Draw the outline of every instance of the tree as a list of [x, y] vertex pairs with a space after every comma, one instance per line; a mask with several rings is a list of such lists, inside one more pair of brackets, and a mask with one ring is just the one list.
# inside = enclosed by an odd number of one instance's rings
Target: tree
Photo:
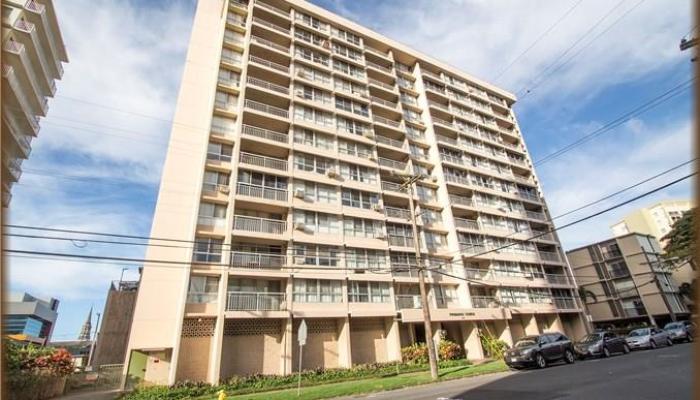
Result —
[[[579, 286], [577, 290], [579, 298], [580, 298], [583, 305], [586, 317], [587, 319], [590, 314], [587, 300], [590, 299], [593, 303], [597, 302], [597, 297], [595, 293], [589, 290], [582, 286]], [[586, 328], [587, 331], [590, 328]], [[585, 324], [588, 326], [588, 323]]]
[[660, 239], [666, 242], [664, 249], [664, 260], [670, 269], [674, 269], [686, 263], [690, 265], [693, 270], [696, 270], [695, 257], [696, 248], [694, 230], [694, 208], [685, 212], [681, 218], [674, 223], [670, 232]]

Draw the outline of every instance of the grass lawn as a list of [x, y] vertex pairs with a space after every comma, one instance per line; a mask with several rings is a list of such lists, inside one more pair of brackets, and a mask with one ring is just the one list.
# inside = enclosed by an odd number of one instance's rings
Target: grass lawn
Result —
[[[410, 373], [390, 377], [363, 379], [323, 385], [311, 386], [306, 388], [302, 387], [301, 396], [296, 397], [296, 389], [290, 389], [243, 395], [227, 396], [227, 400], [281, 400], [290, 399], [313, 400], [390, 390], [431, 383], [429, 370], [424, 372]], [[494, 361], [474, 366], [463, 366], [441, 369], [439, 375], [439, 380], [443, 381], [508, 370], [503, 361]], [[207, 396], [198, 398], [202, 400], [215, 400], [218, 396]]]

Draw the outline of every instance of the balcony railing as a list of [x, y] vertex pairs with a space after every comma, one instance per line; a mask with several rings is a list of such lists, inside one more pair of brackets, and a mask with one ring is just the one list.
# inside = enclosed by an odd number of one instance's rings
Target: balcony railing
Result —
[[398, 105], [396, 103], [386, 100], [380, 98], [375, 96], [370, 96], [371, 102], [374, 104], [380, 104], [384, 106], [392, 109], [396, 109]]
[[365, 51], [379, 56], [385, 58], [389, 59], [389, 54], [373, 48], [368, 46], [366, 46], [365, 49]]
[[266, 104], [248, 99], [245, 99], [245, 107], [253, 110], [263, 112], [280, 117], [284, 118], [288, 118], [289, 114], [288, 110]]
[[412, 237], [400, 236], [390, 235], [389, 238], [389, 243], [392, 247], [393, 246], [412, 247], [414, 245], [414, 241]]
[[557, 252], [553, 252], [539, 251], [539, 257], [544, 261], [560, 262], [562, 260]]
[[390, 91], [394, 92], [395, 90], [395, 85], [388, 84], [369, 77], [368, 81], [369, 83], [383, 88]]
[[253, 17], [252, 20], [253, 22], [258, 24], [288, 35], [290, 34], [290, 30], [278, 25], [269, 22], [257, 17]]
[[287, 19], [291, 18], [290, 17], [289, 12], [276, 7], [266, 3], [259, 1], [255, 1], [255, 6], [258, 6], [273, 13], [281, 16]]
[[261, 38], [257, 36], [251, 36], [251, 42], [265, 46], [284, 53], [289, 53], [289, 48], [278, 44], [266, 39]]
[[271, 219], [255, 217], [251, 217], [236, 215], [234, 218], [234, 230], [237, 230], [257, 233], [282, 234], [286, 232], [287, 226], [286, 221], [275, 220]]
[[282, 143], [288, 143], [288, 134], [281, 133], [261, 128], [248, 125], [243, 125], [242, 129], [242, 133], [245, 135], [257, 137], [265, 139]]
[[411, 214], [409, 210], [407, 209], [398, 208], [392, 207], [385, 207], [385, 215], [390, 218], [395, 218], [409, 220], [411, 219]]
[[525, 215], [529, 218], [531, 219], [535, 219], [543, 221], [547, 220], [546, 219], [546, 217], [544, 213], [537, 212], [531, 211], [525, 211]]
[[239, 87], [240, 85], [240, 80], [236, 79], [227, 78], [219, 77], [218, 80], [218, 84], [225, 86], [232, 87]]
[[407, 193], [407, 189], [406, 188], [401, 186], [400, 184], [392, 182], [382, 181], [381, 184], [382, 190], [392, 191], [396, 192]]
[[287, 194], [287, 190], [272, 188], [265, 187], [243, 183], [237, 183], [237, 194], [245, 196], [260, 198], [277, 201], [287, 201], [288, 198]]
[[456, 204], [468, 206], [470, 206], [470, 207], [474, 205], [472, 199], [468, 197], [466, 197], [455, 195], [450, 195], [449, 198], [451, 203]]
[[400, 128], [401, 126], [401, 122], [388, 119], [380, 116], [374, 115], [373, 116], [373, 120], [376, 122], [391, 126], [396, 128]]
[[477, 221], [473, 220], [466, 219], [460, 218], [456, 218], [454, 219], [456, 228], [463, 228], [473, 230], [479, 230], [479, 225]]
[[[240, 17], [236, 17], [229, 15], [226, 20], [226, 23], [233, 26], [246, 27], [246, 23], [244, 19]], [[231, 41], [235, 43], [236, 43], [240, 42], [242, 45], [243, 41], [242, 38], [235, 38], [231, 35], [227, 35], [225, 34], [224, 36], [225, 40]]]
[[536, 195], [535, 194], [523, 191], [518, 191], [513, 193], [514, 194], [518, 197], [528, 200], [539, 202], [540, 198]]
[[577, 307], [576, 302], [574, 298], [560, 297], [555, 297], [553, 298], [554, 302], [554, 306], [555, 305], [557, 309], [576, 309]]
[[568, 277], [568, 276], [561, 274], [545, 274], [546, 280], [551, 284], [563, 285], [567, 285], [570, 283]]
[[385, 158], [380, 157], [378, 160], [378, 165], [383, 166], [395, 169], [402, 170], [402, 171], [406, 169], [407, 165], [405, 162], [401, 162]]
[[378, 135], [376, 136], [375, 136], [377, 143], [385, 144], [389, 146], [398, 148], [403, 149], [404, 147], [404, 143], [406, 142], [379, 135]]
[[228, 292], [227, 311], [278, 311], [286, 309], [285, 293], [277, 292], [246, 292], [240, 291], [238, 292]]
[[459, 165], [465, 165], [465, 164], [464, 160], [460, 157], [448, 154], [446, 154], [442, 153], [441, 155], [440, 153], [440, 159], [445, 162], [448, 162]]
[[422, 307], [421, 295], [396, 295], [396, 307], [399, 309], [418, 309]]
[[237, 268], [256, 269], [280, 269], [281, 267], [286, 265], [286, 258], [284, 255], [274, 254], [268, 254], [248, 252], [233, 251], [231, 258], [231, 267]]
[[274, 158], [257, 155], [254, 154], [241, 152], [240, 155], [240, 163], [245, 164], [252, 165], [260, 167], [273, 169], [283, 171], [287, 171], [287, 161]]
[[536, 239], [539, 240], [544, 240], [553, 241], [555, 240], [553, 235], [551, 232], [547, 231], [536, 230], [532, 230], [532, 234], [533, 236], [537, 236]]
[[393, 71], [392, 69], [375, 63], [368, 61], [367, 62], [367, 66], [370, 67], [374, 68], [381, 71], [391, 75], [393, 75]]
[[457, 183], [465, 185], [471, 185], [471, 183], [468, 178], [469, 177], [450, 174], [445, 174], [445, 177], [446, 181], [451, 182]]
[[289, 88], [284, 86], [278, 85], [264, 80], [249, 76], [246, 81], [250, 85], [263, 88], [269, 90], [285, 94], [289, 94]]
[[249, 61], [255, 64], [261, 65], [271, 69], [277, 70], [283, 72], [287, 74], [289, 73], [289, 67], [284, 65], [269, 61], [262, 58], [251, 55], [249, 57]]
[[499, 307], [499, 301], [495, 297], [491, 296], [471, 296], [471, 300], [473, 308], [494, 308]]

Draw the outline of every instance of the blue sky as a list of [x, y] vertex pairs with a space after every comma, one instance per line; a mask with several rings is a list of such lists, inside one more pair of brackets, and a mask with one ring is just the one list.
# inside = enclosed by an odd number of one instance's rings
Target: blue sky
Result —
[[[313, 2], [476, 76], [515, 93], [536, 87], [514, 107], [531, 156], [536, 161], [692, 76], [689, 55], [678, 51], [678, 41], [691, 29], [690, 1], [669, 2], [662, 0], [608, 2], [593, 0], [582, 3], [497, 80], [498, 73], [574, 5], [576, 1], [536, 0], [526, 2], [466, 0], [415, 1], [383, 0], [318, 0]], [[150, 1], [74, 0], [55, 4], [70, 59], [42, 127], [19, 184], [14, 187], [9, 215], [10, 223], [148, 236], [177, 92], [195, 5], [193, 0]], [[688, 91], [576, 149], [537, 168], [552, 215], [557, 215], [691, 158], [691, 95]], [[91, 305], [101, 311], [110, 281], [119, 279], [122, 267], [128, 267], [126, 278], [136, 278], [136, 266], [13, 257], [9, 259], [9, 289], [62, 300], [54, 339], [75, 338]], [[560, 232], [565, 249], [610, 236], [609, 226], [630, 210], [664, 198], [690, 197], [691, 184], [687, 181], [630, 205]], [[13, 238], [10, 242], [12, 248], [72, 253], [143, 257], [142, 247], [89, 244]], [[561, 225], [688, 173], [686, 168], [599, 205], [556, 221]], [[542, 83], [532, 81], [551, 65]], [[600, 20], [590, 34], [583, 35]]]

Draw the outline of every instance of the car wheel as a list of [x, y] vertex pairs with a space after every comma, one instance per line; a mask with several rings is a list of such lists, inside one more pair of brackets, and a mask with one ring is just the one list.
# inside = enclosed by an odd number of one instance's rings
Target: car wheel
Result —
[[547, 366], [547, 362], [545, 358], [540, 354], [538, 352], [535, 359], [537, 367], [541, 369], [546, 367]]
[[656, 341], [651, 340], [649, 343], [649, 347], [652, 349], [656, 349], [657, 347], [656, 343], [654, 342]]
[[693, 342], [694, 340], [693, 336], [689, 333], [688, 333], [686, 338], [687, 342]]
[[610, 352], [608, 348], [607, 347], [603, 347], [603, 356], [606, 358], [610, 357]]
[[630, 349], [628, 345], [626, 344], [624, 344], [623, 347], [623, 353], [626, 354], [630, 353], [631, 350]]
[[671, 338], [667, 338], [667, 342], [666, 340], [668, 346], [673, 346], [674, 344], [673, 340]]
[[566, 350], [564, 356], [565, 362], [569, 364], [571, 364], [575, 362], [575, 357], [572, 351], [570, 350]]

